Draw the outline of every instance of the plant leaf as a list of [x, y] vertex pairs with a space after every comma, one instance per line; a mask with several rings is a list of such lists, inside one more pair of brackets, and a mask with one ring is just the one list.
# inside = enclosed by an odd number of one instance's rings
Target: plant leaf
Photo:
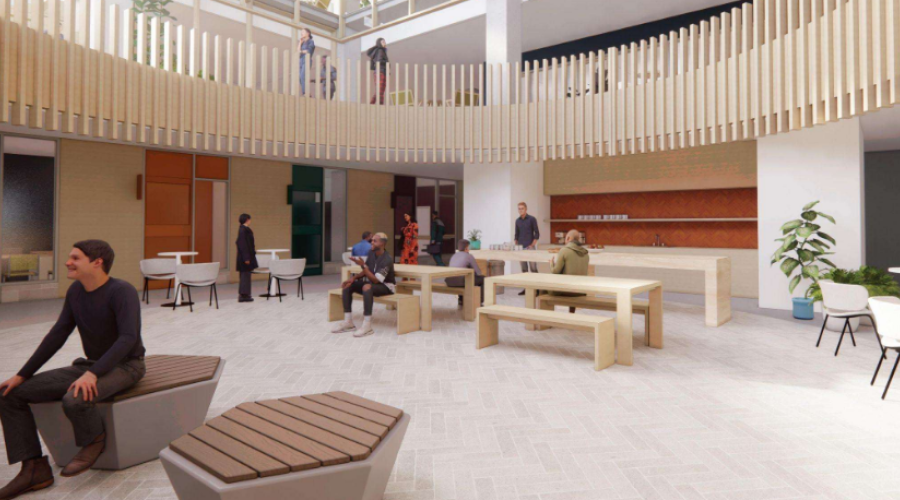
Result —
[[819, 203], [818, 199], [817, 201], [814, 201], [807, 204], [802, 208], [803, 211], [807, 211], [809, 210], [814, 206]]
[[796, 259], [792, 258], [786, 258], [781, 264], [780, 268], [783, 273], [788, 277], [790, 277], [791, 273], [800, 265], [800, 261]]
[[806, 242], [815, 248], [820, 252], [824, 252], [826, 251], [828, 247], [822, 242], [818, 240], [810, 240]]
[[813, 265], [805, 266], [803, 269], [803, 275], [808, 278], [817, 279], [819, 276], [820, 271], [817, 265]]
[[808, 210], [809, 211], [804, 211], [801, 215], [802, 218], [808, 221], [812, 221], [815, 220], [818, 214], [816, 211]]
[[825, 214], [821, 212], [816, 212], [818, 216], [820, 216], [828, 220], [833, 224], [836, 224], [835, 220], [832, 216]]
[[837, 266], [829, 260], [824, 258], [819, 258], [818, 261], [823, 263], [833, 268], [837, 268]]
[[788, 222], [784, 224], [780, 229], [784, 232], [788, 232], [797, 228], [803, 225], [804, 221], [800, 219], [796, 219]]
[[796, 275], [789, 283], [789, 292], [793, 294], [794, 290], [799, 283], [801, 279], [801, 275]]
[[814, 260], [814, 256], [813, 252], [805, 249], [798, 249], [797, 252], [800, 261], [805, 262], [810, 262]]
[[804, 238], [808, 238], [814, 234], [821, 227], [815, 224], [808, 224], [808, 225], [798, 228], [796, 232], [799, 237]]
[[830, 242], [832, 243], [830, 244], [836, 245], [836, 242], [834, 238], [823, 232], [819, 231], [815, 234], [817, 234], [817, 236]]

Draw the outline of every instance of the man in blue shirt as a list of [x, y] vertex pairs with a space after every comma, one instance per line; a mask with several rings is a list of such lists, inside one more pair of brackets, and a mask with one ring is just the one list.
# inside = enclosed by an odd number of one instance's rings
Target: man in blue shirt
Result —
[[371, 243], [372, 235], [371, 231], [365, 231], [362, 235], [362, 240], [356, 244], [352, 247], [351, 256], [356, 257], [361, 257], [365, 258], [368, 254], [372, 247]]

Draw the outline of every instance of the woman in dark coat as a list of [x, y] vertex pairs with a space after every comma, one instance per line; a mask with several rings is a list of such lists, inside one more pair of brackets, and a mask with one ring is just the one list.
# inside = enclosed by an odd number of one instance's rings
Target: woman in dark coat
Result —
[[371, 99], [370, 104], [376, 104], [376, 97], [379, 104], [385, 104], [384, 100], [384, 96], [386, 88], [386, 76], [389, 66], [389, 60], [387, 52], [386, 42], [384, 38], [379, 38], [374, 46], [367, 51], [367, 54], [370, 59], [370, 68], [373, 73], [373, 77], [375, 88], [375, 93]]
[[256, 256], [255, 242], [252, 230], [250, 229], [251, 219], [250, 214], [242, 214], [239, 219], [240, 224], [237, 241], [237, 269], [240, 275], [239, 294], [239, 302], [252, 302], [251, 275], [252, 271], [258, 267]]

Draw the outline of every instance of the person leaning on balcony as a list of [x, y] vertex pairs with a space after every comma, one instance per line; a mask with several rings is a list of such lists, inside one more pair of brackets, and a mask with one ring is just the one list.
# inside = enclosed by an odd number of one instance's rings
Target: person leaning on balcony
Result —
[[297, 49], [300, 55], [299, 60], [299, 65], [300, 95], [305, 95], [305, 82], [307, 55], [309, 56], [309, 61], [312, 62], [312, 57], [314, 54], [316, 47], [310, 30], [306, 28], [302, 28], [300, 31], [300, 38]]
[[[141, 337], [140, 303], [136, 289], [129, 282], [108, 276], [116, 255], [109, 244], [100, 240], [86, 240], [75, 243], [66, 262], [67, 277], [75, 281], [68, 289], [60, 316], [33, 354], [17, 374], [0, 384], [0, 415], [9, 465], [22, 462], [20, 473], [0, 490], [0, 499], [9, 500], [25, 493], [50, 487], [55, 480], [47, 457], [43, 453], [31, 404], [61, 401], [63, 411], [71, 423], [76, 445], [82, 448], [61, 471], [62, 477], [71, 477], [83, 473], [92, 466], [104, 450], [106, 442], [106, 427], [96, 403], [131, 387], [145, 376], [144, 348]], [[38, 372], [65, 344], [77, 326], [84, 355], [69, 366]]]
[[373, 76], [375, 88], [375, 95], [372, 96], [370, 104], [375, 104], [377, 99], [379, 104], [384, 104], [384, 97], [386, 86], [386, 76], [389, 66], [389, 61], [386, 42], [385, 38], [379, 38], [374, 46], [367, 51], [367, 54], [370, 59], [370, 68], [373, 72]]
[[[577, 276], [587, 276], [589, 272], [589, 251], [579, 243], [580, 232], [574, 229], [567, 232], [565, 239], [565, 245], [554, 258], [552, 270], [552, 274], [557, 274]], [[549, 291], [544, 293], [557, 296], [574, 297], [580, 297], [585, 294], [564, 292]], [[569, 309], [570, 313], [574, 313], [576, 308], [571, 306]]]

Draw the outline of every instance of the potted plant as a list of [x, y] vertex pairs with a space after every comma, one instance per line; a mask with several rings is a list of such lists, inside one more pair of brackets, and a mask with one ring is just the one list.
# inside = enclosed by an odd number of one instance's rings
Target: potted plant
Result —
[[828, 250], [837, 243], [832, 236], [820, 231], [821, 225], [814, 223], [820, 217], [834, 224], [834, 218], [812, 208], [820, 202], [814, 201], [803, 206], [800, 218], [789, 221], [781, 227], [783, 237], [775, 240], [781, 244], [772, 256], [771, 265], [780, 262], [780, 269], [790, 279], [788, 287], [792, 294], [804, 277], [813, 281], [802, 297], [793, 297], [793, 316], [798, 319], [813, 319], [813, 300], [810, 296], [813, 286], [824, 272], [820, 265], [836, 268], [834, 264], [824, 256], [834, 254]]
[[[900, 287], [893, 277], [883, 270], [868, 266], [861, 266], [858, 270], [848, 269], [832, 269], [822, 275], [820, 279], [830, 280], [836, 283], [861, 285], [867, 289], [870, 297], [881, 296], [889, 296], [900, 297]], [[815, 302], [822, 301], [822, 293], [818, 280], [809, 287], [809, 296]], [[844, 326], [844, 320], [840, 318], [829, 318], [825, 327], [832, 331], [842, 331]], [[851, 329], [856, 330], [859, 324], [859, 318], [851, 318], [850, 323]]]
[[480, 244], [481, 242], [480, 238], [482, 233], [480, 229], [473, 229], [468, 232], [467, 238], [470, 243], [470, 249], [475, 250], [480, 250]]

